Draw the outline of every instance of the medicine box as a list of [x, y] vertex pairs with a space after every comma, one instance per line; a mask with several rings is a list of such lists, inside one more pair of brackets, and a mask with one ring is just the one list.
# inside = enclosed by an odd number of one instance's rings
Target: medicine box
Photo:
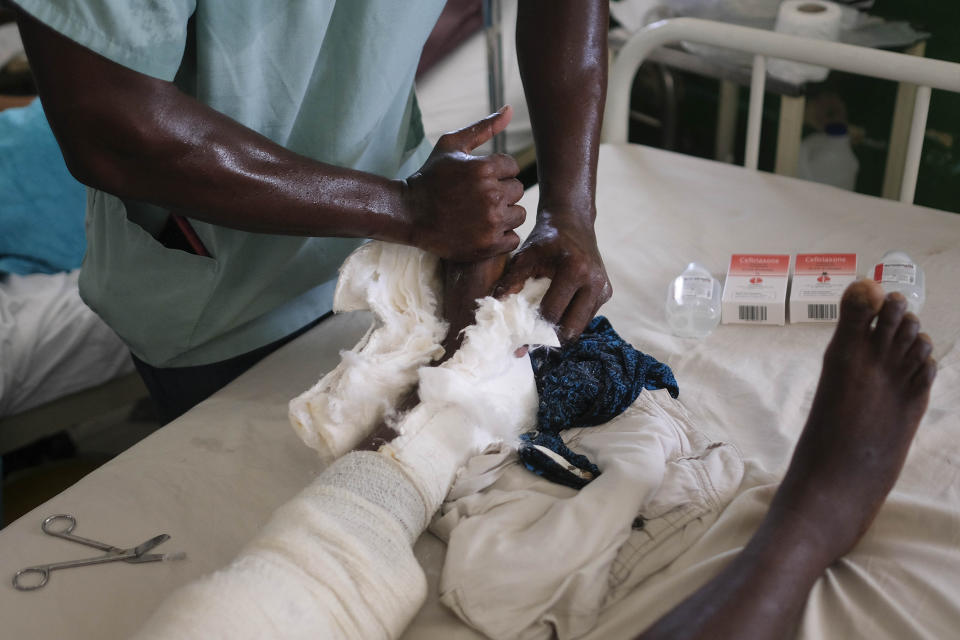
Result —
[[836, 323], [838, 318], [840, 300], [844, 291], [857, 277], [857, 255], [853, 253], [834, 254], [818, 253], [814, 254], [797, 254], [794, 269], [794, 274], [790, 297], [790, 323]]
[[735, 254], [731, 256], [722, 296], [722, 322], [726, 324], [751, 324], [784, 325], [785, 321], [787, 286], [790, 268], [790, 254]]

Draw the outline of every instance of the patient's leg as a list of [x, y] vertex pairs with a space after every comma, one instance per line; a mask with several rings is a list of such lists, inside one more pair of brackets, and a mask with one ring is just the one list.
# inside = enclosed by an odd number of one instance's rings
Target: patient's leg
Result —
[[[472, 263], [456, 263], [445, 261], [441, 262], [444, 276], [442, 313], [450, 328], [443, 342], [445, 353], [441, 360], [434, 364], [440, 364], [454, 354], [462, 342], [462, 330], [473, 323], [476, 310], [476, 300], [488, 296], [502, 275], [509, 257], [507, 254]], [[395, 437], [398, 433], [382, 420], [369, 436], [358, 445], [357, 450], [375, 450]], [[396, 413], [404, 413], [417, 405], [419, 401], [416, 388], [397, 404]]]
[[493, 258], [471, 263], [455, 263], [447, 261], [442, 262], [444, 281], [443, 317], [451, 326], [444, 342], [445, 352], [444, 359], [449, 358], [458, 348], [462, 339], [461, 331], [473, 323], [478, 299], [488, 296], [504, 272], [509, 256], [505, 254]]
[[851, 549], [870, 525], [899, 474], [925, 408], [936, 370], [929, 338], [919, 332], [918, 318], [905, 312], [907, 303], [899, 293], [884, 297], [881, 287], [869, 280], [852, 284], [844, 295], [838, 327], [824, 357], [824, 366], [811, 411], [787, 472], [766, 517], [749, 544], [724, 571], [642, 634], [641, 638], [784, 638], [797, 620], [812, 585], [829, 565]]

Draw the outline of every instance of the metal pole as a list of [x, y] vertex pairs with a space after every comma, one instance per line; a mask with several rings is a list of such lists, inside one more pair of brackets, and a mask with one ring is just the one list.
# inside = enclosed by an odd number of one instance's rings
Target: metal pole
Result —
[[[501, 0], [483, 0], [483, 16], [487, 55], [489, 107], [491, 114], [505, 104], [505, 95], [503, 73], [502, 22]], [[506, 132], [502, 132], [493, 138], [493, 152], [498, 153], [506, 153]]]
[[931, 88], [926, 86], [922, 86], [917, 89], [914, 110], [908, 142], [899, 201], [910, 204], [914, 203], [916, 187], [921, 159], [931, 96]]
[[759, 154], [766, 75], [766, 61], [763, 55], [756, 55], [754, 58], [750, 94], [745, 159], [745, 168], [757, 171]]

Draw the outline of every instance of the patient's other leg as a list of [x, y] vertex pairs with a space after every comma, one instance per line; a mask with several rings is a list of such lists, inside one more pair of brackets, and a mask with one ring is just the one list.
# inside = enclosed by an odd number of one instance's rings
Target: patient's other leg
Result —
[[[811, 411], [775, 505], [804, 512], [820, 523], [813, 529], [820, 534], [821, 542], [834, 559], [847, 553], [867, 530], [898, 476], [920, 421], [926, 409], [936, 369], [929, 336], [919, 332], [919, 319], [906, 311], [907, 301], [898, 292], [883, 298], [881, 287], [867, 280], [850, 287], [844, 297], [840, 323], [825, 353], [823, 369]], [[876, 327], [870, 326], [876, 316]]]
[[794, 628], [811, 587], [829, 565], [849, 551], [869, 527], [900, 472], [908, 450], [925, 409], [936, 370], [929, 338], [920, 332], [917, 317], [906, 313], [906, 301], [898, 293], [884, 297], [881, 287], [870, 281], [859, 281], [848, 288], [843, 297], [839, 324], [824, 357], [824, 365], [810, 414], [789, 467], [766, 517], [744, 551], [721, 573], [642, 634], [641, 638], [783, 638]]

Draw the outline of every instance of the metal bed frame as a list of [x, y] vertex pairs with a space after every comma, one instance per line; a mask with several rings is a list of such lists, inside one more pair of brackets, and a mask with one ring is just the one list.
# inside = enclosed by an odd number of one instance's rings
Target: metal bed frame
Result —
[[[502, 42], [502, 13], [501, 0], [483, 0], [483, 25], [485, 34], [488, 75], [488, 91], [490, 112], [494, 112], [505, 103], [504, 74], [504, 68]], [[494, 136], [493, 143], [493, 153], [506, 153], [506, 131]]]
[[766, 82], [766, 57], [775, 57], [813, 64], [851, 73], [918, 85], [901, 180], [900, 201], [911, 204], [914, 200], [932, 88], [960, 93], [960, 64], [845, 44], [805, 38], [763, 30], [692, 18], [678, 18], [655, 23], [636, 32], [618, 53], [610, 70], [602, 139], [606, 142], [627, 142], [627, 135], [631, 84], [638, 68], [660, 46], [685, 40], [753, 53], [745, 161], [746, 169], [757, 170], [763, 105]]

